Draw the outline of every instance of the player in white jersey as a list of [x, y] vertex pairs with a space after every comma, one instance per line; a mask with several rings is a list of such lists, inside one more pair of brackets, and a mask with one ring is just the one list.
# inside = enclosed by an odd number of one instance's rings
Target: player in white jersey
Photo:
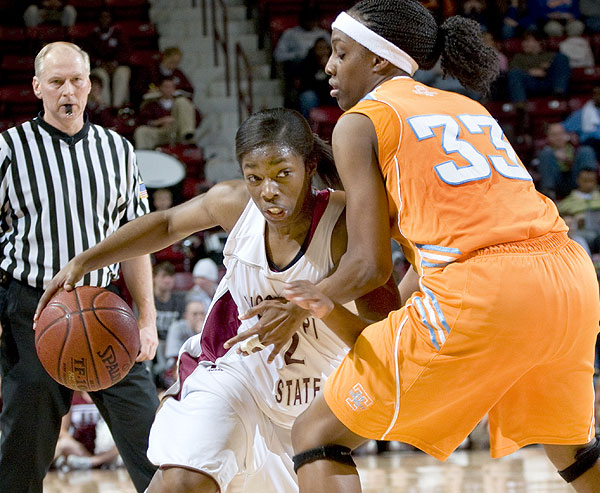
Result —
[[[205, 194], [167, 211], [154, 213], [127, 224], [102, 243], [75, 258], [54, 279], [40, 302], [41, 308], [58, 287], [70, 289], [83, 274], [98, 265], [160, 249], [197, 231], [220, 225], [229, 233], [223, 254], [227, 270], [213, 299], [202, 333], [189, 339], [180, 350], [177, 383], [170, 389], [159, 410], [150, 435], [148, 457], [160, 467], [148, 489], [149, 493], [182, 491], [225, 492], [235, 475], [243, 475], [244, 491], [282, 493], [298, 491], [292, 463], [291, 427], [295, 418], [308, 406], [361, 330], [347, 327], [335, 334], [318, 320], [309, 317], [285, 349], [270, 364], [266, 351], [253, 352], [251, 345], [235, 346], [227, 351], [222, 344], [240, 331], [253, 327], [257, 322], [254, 306], [269, 304], [275, 310], [286, 303], [282, 293], [288, 282], [301, 278], [316, 283], [332, 273], [346, 248], [343, 192], [312, 189], [312, 178], [316, 172], [326, 184], [334, 185], [337, 178], [329, 146], [313, 135], [306, 121], [295, 110], [275, 109], [254, 114], [240, 127], [236, 136], [236, 152], [245, 180], [217, 184]], [[387, 285], [356, 301], [357, 312], [370, 319], [381, 318], [399, 302], [392, 278]]]

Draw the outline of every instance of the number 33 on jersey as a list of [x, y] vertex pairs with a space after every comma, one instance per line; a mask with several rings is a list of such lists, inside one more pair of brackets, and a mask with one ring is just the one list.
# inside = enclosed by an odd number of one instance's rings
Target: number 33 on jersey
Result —
[[566, 227], [551, 200], [537, 192], [531, 176], [504, 135], [500, 126], [481, 104], [465, 96], [427, 87], [407, 77], [398, 77], [384, 82], [348, 111], [363, 114], [371, 120], [377, 136], [378, 161], [388, 194], [389, 214], [393, 237], [401, 244], [407, 257], [420, 272], [443, 267], [475, 250], [491, 245], [537, 237], [551, 231], [565, 231]]
[[[503, 176], [510, 179], [532, 180], [531, 176], [519, 162], [515, 152], [510, 144], [504, 138], [503, 132], [495, 119], [489, 115], [463, 115], [453, 116], [441, 114], [421, 115], [408, 118], [408, 122], [419, 141], [435, 137], [434, 128], [442, 127], [441, 146], [445, 153], [449, 155], [456, 153], [461, 157], [463, 162], [458, 164], [454, 159], [435, 165], [434, 168], [440, 178], [447, 184], [456, 185], [471, 181], [489, 178], [492, 172], [490, 162], [495, 170]], [[459, 121], [470, 135], [482, 134], [488, 129], [490, 142], [493, 147], [493, 154], [484, 155], [466, 140], [460, 138], [461, 132]]]

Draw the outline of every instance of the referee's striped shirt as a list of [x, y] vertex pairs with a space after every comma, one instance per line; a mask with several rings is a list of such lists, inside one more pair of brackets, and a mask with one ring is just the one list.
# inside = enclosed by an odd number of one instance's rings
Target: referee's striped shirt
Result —
[[[56, 273], [74, 256], [101, 241], [127, 221], [144, 214], [149, 210], [146, 190], [139, 173], [132, 145], [120, 135], [86, 120], [82, 129], [75, 135], [69, 136], [45, 122], [40, 115], [32, 120], [0, 133], [0, 268], [16, 279], [36, 288], [44, 288]], [[106, 287], [117, 275], [118, 266], [114, 265], [85, 275], [80, 284]]]

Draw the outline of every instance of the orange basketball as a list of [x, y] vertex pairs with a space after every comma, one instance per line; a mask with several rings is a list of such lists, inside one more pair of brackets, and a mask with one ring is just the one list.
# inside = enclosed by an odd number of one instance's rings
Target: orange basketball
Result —
[[36, 324], [35, 343], [38, 356], [43, 366], [52, 378], [61, 384], [74, 390], [93, 391], [108, 388], [122, 379], [129, 371], [134, 364], [140, 348], [139, 330], [135, 316], [127, 303], [117, 295], [103, 288], [83, 286], [70, 291], [60, 291], [48, 303], [41, 313]]

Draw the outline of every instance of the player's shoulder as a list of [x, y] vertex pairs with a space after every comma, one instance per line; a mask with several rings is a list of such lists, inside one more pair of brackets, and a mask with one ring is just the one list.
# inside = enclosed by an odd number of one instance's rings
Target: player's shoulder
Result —
[[241, 216], [251, 198], [243, 180], [227, 180], [216, 184], [208, 190], [201, 199], [210, 212], [213, 218], [218, 219], [219, 224], [227, 231], [230, 231]]
[[224, 202], [242, 202], [247, 203], [250, 197], [245, 184], [243, 180], [239, 179], [232, 180], [228, 180], [220, 182], [212, 186], [207, 192], [207, 196], [217, 199]]

